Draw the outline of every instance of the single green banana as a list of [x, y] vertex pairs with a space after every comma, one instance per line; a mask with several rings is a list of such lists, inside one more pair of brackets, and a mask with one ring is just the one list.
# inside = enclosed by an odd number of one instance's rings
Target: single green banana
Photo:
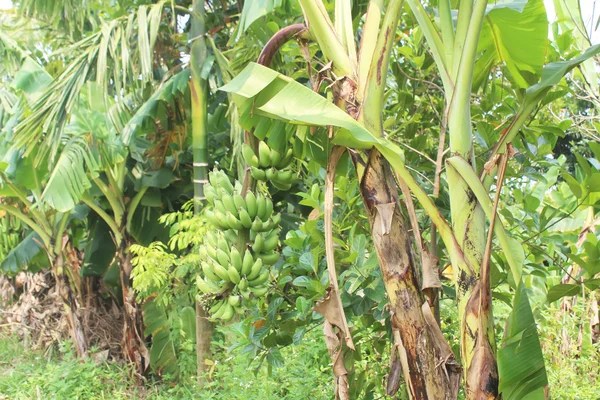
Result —
[[274, 227], [275, 226], [271, 218], [268, 219], [268, 220], [262, 223], [262, 232], [271, 231]]
[[262, 220], [264, 220], [263, 217], [266, 207], [266, 198], [262, 196], [261, 196], [257, 198], [257, 214], [256, 216]]
[[254, 263], [254, 259], [249, 249], [246, 249], [242, 262], [241, 276], [242, 275], [247, 275], [250, 271]]
[[268, 181], [272, 181], [276, 178], [278, 171], [273, 167], [266, 169], [265, 172], [266, 180]]
[[209, 313], [212, 315], [213, 315], [224, 305], [224, 301], [223, 300], [219, 300], [209, 309]]
[[218, 237], [217, 244], [217, 249], [220, 249], [228, 255], [230, 255], [229, 254], [231, 250], [230, 246], [227, 240], [224, 240], [224, 238], [222, 234], [221, 233]]
[[218, 282], [222, 279], [221, 278], [215, 274], [214, 269], [210, 263], [206, 262], [202, 262], [201, 264], [201, 268], [206, 278], [214, 282]]
[[252, 280], [258, 277], [263, 269], [263, 263], [261, 259], [257, 259], [252, 267], [251, 272], [247, 275], [246, 279], [248, 279], [248, 281]]
[[218, 226], [218, 222], [213, 211], [208, 209], [206, 209], [205, 214], [206, 218], [209, 222], [211, 224], [215, 226]]
[[289, 149], [288, 149], [285, 155], [281, 160], [276, 166], [279, 170], [286, 168], [291, 162], [293, 158], [293, 149], [291, 148]]
[[293, 171], [289, 170], [278, 170], [277, 175], [274, 180], [278, 181], [280, 183], [285, 184], [289, 184], [293, 183], [294, 179]]
[[229, 279], [232, 283], [237, 284], [239, 283], [241, 278], [239, 273], [237, 269], [232, 265], [230, 265], [227, 270], [228, 272]]
[[259, 181], [265, 181], [266, 179], [266, 175], [264, 170], [253, 167], [251, 169], [251, 174], [253, 178]]
[[225, 173], [221, 171], [221, 173], [219, 177], [219, 186], [226, 191], [229, 195], [233, 195], [233, 186], [228, 178]]
[[245, 209], [247, 208], [245, 200], [240, 194], [236, 192], [232, 197], [236, 208], [237, 209], [239, 210], [240, 208]]
[[239, 208], [238, 212], [240, 221], [245, 229], [250, 229], [252, 225], [252, 219], [249, 214], [247, 210], [243, 208]]
[[212, 205], [215, 199], [216, 197], [217, 199], [217, 194], [215, 190], [212, 186], [208, 185], [205, 185], [204, 188], [204, 194], [208, 203]]
[[268, 269], [264, 269], [258, 277], [252, 280], [249, 280], [249, 286], [252, 287], [256, 287], [266, 282], [269, 276], [269, 271]]
[[224, 267], [218, 263], [214, 263], [213, 268], [216, 275], [217, 275], [223, 280], [230, 283], [230, 279], [227, 268]]
[[221, 313], [220, 319], [224, 322], [227, 322], [231, 320], [234, 314], [234, 309], [232, 305], [228, 302], [224, 305], [225, 310], [222, 315]]
[[221, 200], [223, 204], [225, 209], [231, 213], [235, 218], [238, 218], [238, 214], [236, 205], [232, 196], [225, 193], [222, 193]]
[[236, 247], [232, 247], [230, 251], [230, 257], [231, 263], [239, 273], [242, 269], [242, 257], [240, 253], [237, 249]]
[[243, 225], [240, 220], [235, 217], [232, 213], [228, 212], [227, 211], [226, 218], [226, 222], [229, 228], [236, 230], [240, 230], [243, 229]]
[[257, 234], [254, 242], [252, 246], [252, 250], [256, 253], [258, 253], [262, 252], [264, 245], [264, 239], [262, 235], [261, 234]]
[[199, 246], [198, 253], [201, 260], [205, 260], [208, 256], [208, 254], [206, 249], [206, 245], [203, 244]]
[[280, 162], [283, 157], [283, 155], [277, 151], [271, 148], [270, 151], [270, 158], [271, 164], [269, 165], [275, 166]]
[[216, 257], [217, 252], [215, 251], [218, 249], [211, 246], [206, 246], [206, 251], [208, 255], [211, 259], [216, 259], [217, 255]]
[[271, 199], [270, 198], [266, 198], [265, 203], [265, 209], [263, 214], [261, 218], [263, 222], [268, 220], [268, 218], [270, 218], [273, 213], [273, 204]]
[[238, 239], [238, 235], [236, 231], [231, 229], [227, 229], [226, 231], [225, 229], [224, 236], [225, 240], [224, 241], [226, 246], [229, 246], [229, 243], [236, 243]]
[[246, 208], [251, 219], [253, 219], [256, 217], [257, 209], [257, 202], [256, 197], [252, 191], [248, 191], [245, 196]]
[[227, 228], [225, 225], [225, 213], [224, 213], [220, 211], [215, 208], [214, 210], [214, 214], [216, 222], [215, 226], [221, 228]]
[[226, 252], [219, 248], [218, 250], [217, 248], [217, 259], [216, 259], [221, 266], [225, 266], [229, 265], [230, 259], [229, 260], [229, 256]]
[[277, 232], [277, 233], [273, 235], [269, 235], [264, 241], [263, 247], [261, 251], [266, 253], [270, 252], [276, 248], [279, 241], [279, 232]]
[[222, 304], [217, 310], [216, 312], [212, 314], [212, 318], [215, 320], [217, 320], [221, 319], [226, 309], [228, 304], [225, 300], [221, 300]]
[[224, 215], [226, 212], [227, 211], [223, 203], [220, 199], [214, 201], [215, 216], [217, 216], [216, 211], [217, 211]]
[[262, 297], [267, 293], [268, 289], [268, 287], [256, 287], [251, 290], [255, 297]]
[[291, 183], [288, 184], [284, 184], [276, 180], [272, 180], [270, 183], [277, 189], [283, 191], [287, 191], [291, 189], [292, 185]]
[[260, 217], [256, 217], [252, 223], [251, 228], [250, 228], [252, 232], [261, 232], [263, 229], [263, 222], [258, 218]]
[[277, 252], [272, 252], [270, 253], [265, 253], [257, 254], [257, 258], [260, 258], [265, 265], [272, 265], [276, 263], [279, 259], [281, 255]]
[[241, 278], [241, 279], [238, 285], [237, 285], [240, 292], [243, 291], [245, 291], [249, 286], [248, 282], [246, 278]]
[[252, 167], [259, 167], [259, 160], [251, 146], [245, 143], [242, 146], [242, 154], [244, 159], [246, 163], [247, 164]]
[[214, 285], [214, 283], [210, 283], [199, 276], [197, 276], [196, 282], [197, 286], [202, 292], [206, 294], [213, 293], [217, 292], [219, 288]]
[[258, 148], [259, 159], [259, 163], [262, 168], [266, 168], [271, 166], [270, 149], [267, 144], [263, 141], [259, 141]]
[[236, 295], [237, 296], [229, 296], [228, 299], [229, 304], [230, 304], [234, 307], [239, 306], [239, 305], [241, 302], [241, 297]]
[[218, 186], [218, 171], [216, 170], [212, 170], [208, 175], [210, 185], [214, 188], [217, 188]]

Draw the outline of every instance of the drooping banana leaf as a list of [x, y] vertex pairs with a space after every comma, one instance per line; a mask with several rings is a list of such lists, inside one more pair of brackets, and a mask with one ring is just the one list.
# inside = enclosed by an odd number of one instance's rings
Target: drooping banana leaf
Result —
[[153, 301], [148, 301], [143, 307], [143, 311], [145, 326], [144, 336], [152, 336], [152, 344], [150, 348], [150, 365], [154, 371], [160, 375], [164, 373], [173, 374], [177, 374], [179, 369], [173, 341], [170, 337], [170, 331], [168, 325], [167, 316], [164, 310], [160, 309]]
[[82, 276], [93, 276], [100, 277], [105, 275], [114, 259], [116, 250], [116, 246], [111, 235], [109, 226], [101, 218], [94, 218], [90, 223], [90, 229], [85, 249], [81, 272]]
[[332, 142], [355, 148], [369, 148], [379, 141], [364, 127], [344, 111], [333, 104], [326, 98], [288, 77], [261, 65], [251, 62], [240, 74], [227, 84], [219, 89], [235, 94], [234, 99], [239, 108], [247, 113], [251, 111], [266, 117], [284, 120], [294, 124], [321, 126], [333, 126], [343, 128], [336, 132]]
[[35, 272], [45, 267], [49, 266], [48, 260], [43, 248], [42, 242], [40, 238], [35, 232], [31, 232], [14, 248], [10, 251], [4, 260], [0, 264], [0, 271], [9, 275], [14, 275], [22, 271], [26, 267], [29, 272]]

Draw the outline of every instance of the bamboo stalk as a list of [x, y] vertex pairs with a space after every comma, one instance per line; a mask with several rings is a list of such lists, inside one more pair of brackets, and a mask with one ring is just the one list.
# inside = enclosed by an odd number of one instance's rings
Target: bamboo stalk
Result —
[[[202, 209], [202, 204], [205, 199], [204, 190], [204, 185], [208, 182], [207, 177], [208, 168], [207, 123], [208, 81], [201, 76], [201, 72], [207, 57], [208, 50], [206, 44], [205, 12], [203, 0], [193, 0], [192, 5], [190, 38], [192, 38], [190, 63], [191, 67], [191, 75], [190, 88], [191, 92], [192, 128], [193, 175], [194, 197], [194, 214], [199, 215]], [[207, 365], [205, 361], [210, 355], [210, 345], [212, 333], [214, 328], [212, 323], [208, 319], [208, 314], [201, 304], [196, 301], [196, 342], [197, 374], [198, 384], [203, 385]]]

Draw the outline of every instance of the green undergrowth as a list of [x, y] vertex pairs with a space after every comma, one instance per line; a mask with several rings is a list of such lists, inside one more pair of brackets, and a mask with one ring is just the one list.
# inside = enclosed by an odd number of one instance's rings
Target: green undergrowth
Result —
[[64, 342], [56, 348], [51, 348], [44, 352], [28, 349], [19, 339], [0, 334], [0, 400], [59, 399], [243, 399], [330, 399], [333, 392], [326, 349], [317, 329], [300, 344], [283, 349], [282, 354], [286, 363], [283, 368], [273, 369], [271, 376], [264, 366], [255, 371], [258, 366], [256, 362], [250, 364], [247, 356], [241, 353], [241, 348], [230, 352], [218, 350], [211, 382], [200, 390], [196, 385], [194, 376], [180, 377], [178, 381], [153, 379], [140, 386], [130, 376], [128, 368], [121, 366], [114, 362], [77, 361], [69, 342]]
[[[222, 341], [216, 340], [216, 359], [210, 382], [202, 390], [196, 385], [194, 376], [182, 375], [177, 380], [166, 378], [161, 379], [153, 378], [140, 385], [130, 378], [129, 369], [114, 362], [76, 361], [69, 340], [44, 352], [30, 349], [14, 337], [0, 334], [0, 400], [61, 399], [230, 399], [298, 400], [311, 399], [317, 400], [333, 398], [333, 391], [329, 358], [319, 329], [313, 329], [300, 344], [282, 349], [283, 367], [273, 369], [270, 375], [266, 367], [251, 362], [241, 347], [228, 352]], [[600, 399], [600, 389], [599, 350], [598, 345], [584, 342], [583, 351], [578, 337], [587, 309], [576, 305], [570, 314], [561, 314], [556, 307], [550, 307], [541, 312], [540, 334], [546, 360], [552, 399]], [[452, 346], [457, 348], [458, 342], [455, 332], [457, 328], [454, 316], [450, 315], [442, 321], [442, 327]], [[572, 341], [568, 349], [560, 351], [564, 328]], [[443, 302], [442, 309], [450, 308]]]
[[578, 301], [568, 313], [561, 312], [556, 305], [549, 307], [541, 312], [540, 325], [540, 339], [546, 363], [550, 385], [550, 391], [552, 399], [577, 400], [586, 399], [595, 400], [600, 399], [600, 343], [592, 343], [589, 327], [590, 316], [589, 302], [582, 303]]

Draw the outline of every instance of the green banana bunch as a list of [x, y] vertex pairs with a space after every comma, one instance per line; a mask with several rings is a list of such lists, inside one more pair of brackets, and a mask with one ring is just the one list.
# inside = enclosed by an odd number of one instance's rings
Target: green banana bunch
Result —
[[[270, 198], [260, 193], [248, 192], [242, 197], [242, 188], [238, 181], [232, 184], [226, 174], [216, 169], [209, 174], [209, 183], [205, 185], [205, 192], [209, 205], [205, 211], [207, 219], [215, 228], [206, 232], [203, 243], [199, 250], [201, 272], [197, 278], [197, 287], [202, 294], [201, 299], [213, 299], [209, 312], [211, 320], [227, 322], [237, 313], [244, 314], [244, 306], [252, 305], [260, 298], [266, 296], [269, 286], [270, 266], [276, 263], [280, 256], [277, 248], [279, 241], [281, 214], [274, 212], [274, 205]], [[284, 160], [274, 153], [270, 163], [278, 165]], [[260, 158], [255, 155], [258, 166], [267, 165], [267, 157]], [[239, 236], [249, 238], [248, 243], [239, 248]]]
[[242, 148], [242, 154], [246, 162], [250, 167], [251, 174], [254, 179], [261, 181], [270, 182], [276, 188], [280, 190], [289, 190], [293, 184], [297, 181], [297, 177], [291, 169], [286, 169], [291, 163], [293, 159], [293, 151], [291, 148], [287, 150], [286, 154], [284, 155], [271, 148], [263, 141], [259, 141], [258, 148], [258, 155], [248, 144], [244, 144]]
[[275, 150], [270, 148], [264, 141], [259, 141], [258, 148], [258, 154], [247, 144], [245, 143], [242, 148], [242, 154], [247, 164], [251, 167], [265, 169], [273, 167], [279, 169], [283, 169], [289, 166], [293, 159], [293, 151], [291, 148], [286, 151], [285, 155], [280, 153]]

